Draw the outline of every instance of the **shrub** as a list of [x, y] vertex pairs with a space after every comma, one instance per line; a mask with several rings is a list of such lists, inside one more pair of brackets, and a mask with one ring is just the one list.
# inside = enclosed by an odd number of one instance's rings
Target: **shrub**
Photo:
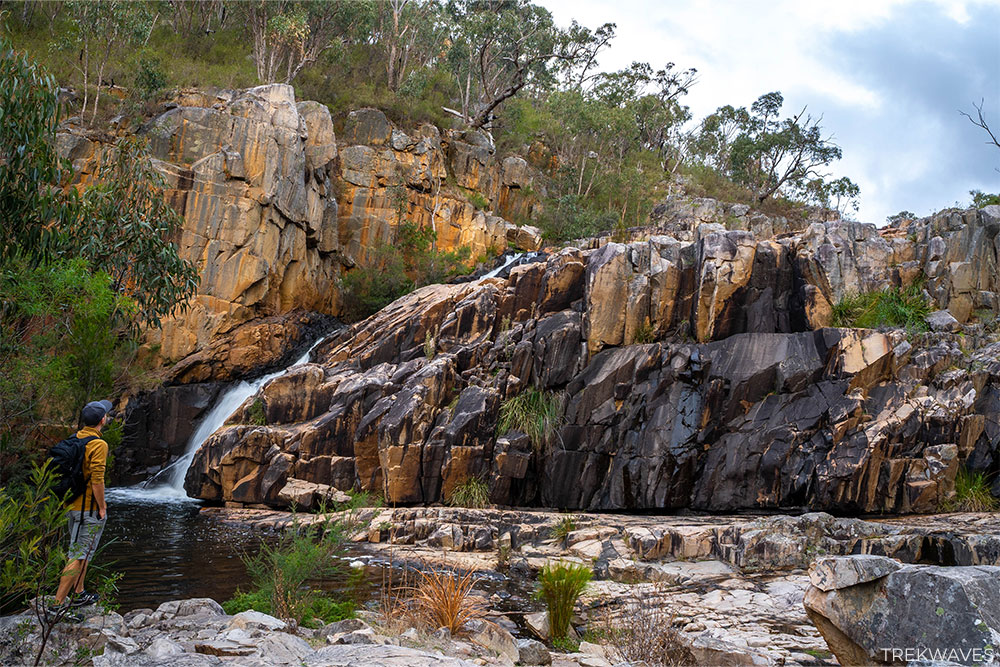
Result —
[[553, 641], [567, 637], [574, 606], [592, 578], [592, 571], [583, 565], [568, 563], [547, 563], [539, 573], [536, 596], [546, 604], [548, 611], [550, 637]]
[[167, 84], [167, 77], [158, 58], [152, 57], [144, 57], [139, 60], [137, 71], [135, 75], [135, 86], [140, 97], [145, 100], [149, 100], [155, 97]]
[[944, 511], [961, 512], [990, 512], [1000, 509], [1000, 501], [992, 495], [987, 474], [983, 472], [973, 472], [963, 466], [958, 471], [955, 482], [955, 497], [945, 502], [943, 507]]
[[554, 393], [542, 391], [536, 388], [531, 388], [515, 396], [507, 399], [501, 405], [497, 433], [499, 435], [515, 429], [521, 431], [529, 436], [536, 447], [541, 447], [555, 432], [561, 422], [559, 397]]
[[489, 488], [486, 482], [476, 477], [471, 477], [462, 483], [456, 486], [452, 492], [448, 501], [450, 505], [458, 507], [477, 508], [483, 508], [489, 505]]
[[322, 618], [322, 610], [335, 610], [337, 614], [345, 609], [343, 600], [335, 601], [339, 607], [320, 600], [323, 594], [309, 587], [309, 582], [329, 578], [341, 572], [340, 557], [345, 549], [345, 526], [341, 523], [330, 519], [314, 527], [304, 528], [293, 515], [292, 525], [274, 545], [264, 543], [255, 554], [243, 556], [252, 586], [249, 592], [238, 592], [229, 603], [234, 610], [245, 603], [269, 607], [257, 610], [283, 618], [294, 619], [300, 623], [315, 616]]
[[416, 613], [433, 629], [445, 627], [454, 635], [459, 634], [466, 623], [482, 618], [487, 612], [480, 598], [470, 595], [474, 582], [472, 570], [460, 577], [452, 573], [441, 573], [433, 571], [420, 572], [420, 581], [413, 590], [413, 601]]
[[467, 193], [467, 197], [469, 201], [473, 205], [476, 210], [484, 210], [489, 208], [490, 204], [490, 200], [480, 193], [475, 191], [469, 190]]
[[260, 398], [256, 398], [247, 410], [247, 417], [249, 425], [263, 426], [267, 424], [266, 415], [263, 402]]
[[903, 327], [925, 332], [928, 328], [924, 318], [929, 314], [930, 309], [922, 290], [922, 284], [916, 283], [904, 289], [892, 288], [844, 296], [833, 308], [832, 325], [838, 327], [876, 328], [883, 327]]
[[554, 242], [564, 241], [593, 236], [612, 229], [619, 223], [620, 217], [609, 211], [593, 210], [582, 197], [571, 193], [548, 201], [543, 209], [543, 213], [537, 221], [545, 239]]
[[623, 605], [617, 620], [606, 615], [603, 629], [608, 657], [613, 660], [629, 664], [644, 664], [653, 667], [668, 667], [697, 664], [684, 637], [673, 627], [673, 617], [663, 607], [647, 597], [634, 596]]
[[384, 242], [379, 242], [368, 254], [364, 261], [344, 275], [340, 280], [340, 286], [344, 307], [344, 315], [348, 321], [358, 321], [371, 315], [414, 288], [414, 282], [405, 274], [405, 266], [402, 256], [396, 248]]
[[400, 225], [396, 232], [396, 238], [393, 244], [380, 241], [355, 268], [344, 274], [340, 281], [345, 317], [350, 321], [357, 321], [367, 317], [419, 286], [440, 282], [463, 271], [470, 254], [468, 246], [449, 252], [438, 251], [434, 246], [436, 235], [433, 230], [406, 222]]

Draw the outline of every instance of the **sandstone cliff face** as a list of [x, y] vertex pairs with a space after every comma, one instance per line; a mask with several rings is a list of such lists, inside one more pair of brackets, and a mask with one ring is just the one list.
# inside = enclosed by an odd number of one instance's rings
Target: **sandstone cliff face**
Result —
[[[1000, 383], [999, 344], [977, 323], [958, 333], [921, 334], [828, 328], [831, 305], [850, 291], [908, 284], [922, 274], [930, 297], [964, 323], [978, 307], [996, 309], [999, 206], [949, 214], [886, 230], [849, 222], [817, 222], [796, 233], [767, 237], [714, 224], [691, 225], [683, 234], [653, 234], [644, 240], [583, 250], [571, 248], [512, 270], [509, 277], [422, 288], [334, 337], [318, 349], [315, 361], [265, 386], [259, 396], [268, 425], [248, 426], [247, 407], [202, 447], [186, 479], [189, 494], [209, 500], [275, 504], [288, 479], [382, 491], [390, 503], [444, 501], [456, 486], [474, 475], [489, 482], [492, 502], [595, 509], [706, 509], [807, 507], [845, 512], [920, 512], [932, 510], [951, 495], [960, 462], [978, 470], [1000, 470], [1000, 430], [995, 419]], [[517, 431], [496, 431], [502, 404], [530, 387], [548, 393], [558, 405], [556, 425], [543, 443]]]
[[[149, 335], [164, 363], [176, 362], [212, 345], [246, 323], [300, 309], [334, 315], [341, 311], [337, 279], [357, 264], [378, 241], [392, 242], [395, 228], [405, 220], [435, 229], [440, 250], [469, 246], [473, 257], [518, 244], [536, 250], [540, 239], [530, 228], [518, 228], [497, 215], [476, 210], [449, 179], [486, 199], [497, 213], [528, 218], [535, 199], [518, 194], [531, 183], [531, 174], [521, 158], [498, 159], [490, 149], [468, 143], [476, 138], [453, 134], [442, 137], [434, 126], [423, 126], [413, 138], [396, 129], [378, 110], [368, 109], [351, 113], [339, 143], [328, 108], [313, 101], [296, 102], [291, 85], [274, 84], [243, 91], [223, 91], [215, 95], [194, 91], [178, 93], [165, 112], [150, 120], [139, 132], [149, 138], [157, 167], [167, 179], [170, 199], [184, 219], [179, 241], [180, 254], [200, 268], [202, 286], [186, 312], [165, 321], [161, 330]], [[89, 180], [105, 146], [69, 129], [58, 136], [61, 153], [73, 160], [80, 180]], [[241, 365], [216, 364], [217, 372], [207, 379], [227, 380], [247, 372]], [[253, 368], [259, 370], [275, 360], [273, 354]], [[259, 338], [268, 337], [267, 326], [255, 329]]]

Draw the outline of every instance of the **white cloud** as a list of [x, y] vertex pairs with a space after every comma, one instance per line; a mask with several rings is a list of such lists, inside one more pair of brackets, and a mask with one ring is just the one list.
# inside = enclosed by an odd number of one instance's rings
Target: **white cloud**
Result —
[[[537, 0], [551, 11], [560, 25], [575, 19], [592, 28], [608, 20], [618, 24], [617, 37], [599, 63], [605, 71], [627, 67], [632, 61], [647, 61], [657, 67], [672, 61], [680, 68], [697, 67], [701, 79], [686, 100], [697, 118], [724, 104], [747, 105], [763, 93], [779, 89], [785, 96], [788, 113], [807, 104], [813, 114], [825, 113], [824, 128], [834, 133], [846, 156], [835, 168], [836, 175], [850, 175], [862, 188], [861, 219], [879, 223], [902, 208], [945, 206], [965, 197], [967, 189], [981, 185], [934, 171], [949, 161], [942, 157], [959, 149], [947, 142], [963, 131], [951, 117], [962, 99], [942, 99], [930, 104], [926, 90], [903, 90], [887, 81], [886, 63], [879, 62], [880, 54], [866, 40], [903, 36], [898, 30], [915, 30], [894, 42], [893, 66], [918, 68], [931, 54], [933, 62], [958, 69], [962, 61], [969, 88], [979, 86], [975, 99], [994, 90], [994, 111], [1000, 123], [1000, 45], [994, 61], [970, 64], [962, 39], [937, 45], [942, 30], [975, 28], [975, 14], [987, 7], [1000, 7], [1000, 0], [811, 0], [658, 2], [634, 0]], [[866, 46], [864, 63], [836, 49], [843, 43]], [[912, 88], [926, 85], [914, 71], [898, 72]]]

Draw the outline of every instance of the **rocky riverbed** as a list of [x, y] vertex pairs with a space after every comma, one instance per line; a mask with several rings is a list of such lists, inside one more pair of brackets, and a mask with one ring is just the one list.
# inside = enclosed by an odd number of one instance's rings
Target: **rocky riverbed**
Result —
[[[871, 660], [879, 644], [866, 628], [893, 623], [893, 603], [878, 614], [856, 613], [859, 586], [878, 581], [891, 598], [903, 596], [899, 588], [935, 575], [942, 591], [952, 591], [944, 610], [993, 604], [986, 589], [968, 604], [959, 599], [963, 581], [1000, 581], [1000, 515], [969, 513], [872, 520], [837, 518], [825, 513], [764, 516], [652, 516], [432, 507], [424, 508], [366, 508], [350, 511], [357, 524], [349, 557], [353, 566], [392, 568], [396, 573], [431, 568], [476, 573], [475, 593], [488, 613], [459, 636], [404, 618], [387, 617], [378, 599], [363, 607], [358, 619], [311, 629], [250, 611], [230, 617], [210, 598], [175, 601], [121, 615], [88, 607], [84, 623], [58, 625], [45, 655], [49, 664], [68, 664], [82, 657], [96, 665], [341, 665], [467, 665], [552, 664], [567, 667], [603, 667], [625, 663], [610, 632], [621, 624], [651, 621], [668, 630], [694, 664], [826, 665], [867, 650]], [[577, 652], [558, 651], [547, 643], [545, 611], [530, 595], [538, 569], [553, 561], [576, 562], [592, 567], [595, 577], [578, 603], [573, 625], [581, 641]], [[203, 508], [203, 519], [225, 527], [270, 534], [325, 520], [326, 516], [261, 509]], [[38, 640], [37, 623], [29, 613], [0, 620], [0, 663], [28, 663]], [[932, 611], [909, 608], [899, 621], [910, 633], [930, 631], [927, 616], [942, 617], [930, 593], [923, 598]], [[976, 622], [959, 615], [956, 628]]]

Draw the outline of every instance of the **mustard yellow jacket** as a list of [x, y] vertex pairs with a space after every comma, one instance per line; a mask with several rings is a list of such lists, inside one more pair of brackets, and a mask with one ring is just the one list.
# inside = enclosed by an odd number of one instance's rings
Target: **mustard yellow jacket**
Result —
[[85, 500], [87, 512], [93, 507], [96, 515], [97, 508], [92, 489], [92, 483], [103, 484], [106, 467], [108, 451], [108, 444], [101, 437], [100, 431], [93, 427], [84, 427], [75, 434], [79, 438], [96, 437], [86, 444], [83, 465], [83, 470], [86, 487], [85, 492], [68, 505], [69, 510], [83, 511]]

